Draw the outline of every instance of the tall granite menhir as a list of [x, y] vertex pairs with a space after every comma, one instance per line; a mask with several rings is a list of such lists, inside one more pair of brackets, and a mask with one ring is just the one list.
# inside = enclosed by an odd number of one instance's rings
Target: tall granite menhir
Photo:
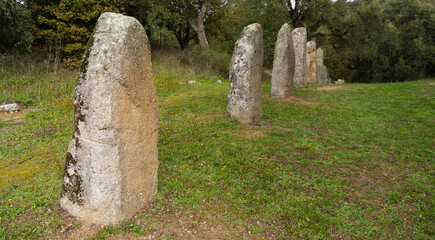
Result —
[[257, 121], [261, 120], [262, 113], [261, 104], [261, 95], [262, 97], [261, 83], [263, 60], [264, 55], [263, 50], [263, 35], [261, 26], [257, 23], [245, 27], [241, 36], [236, 43], [232, 57], [230, 66], [229, 83], [228, 103], [227, 110], [231, 117], [237, 120], [243, 124], [251, 124]]
[[307, 64], [308, 62], [307, 71], [307, 76], [306, 74], [307, 79], [307, 83], [317, 83], [317, 64], [316, 47], [316, 43], [313, 41], [309, 41], [307, 44]]
[[294, 83], [294, 87], [297, 88], [306, 88], [307, 86], [306, 76], [307, 72], [307, 55], [306, 48], [307, 38], [307, 34], [306, 29], [302, 27], [303, 28], [297, 28], [292, 31], [293, 42], [295, 51], [295, 64]]
[[70, 214], [86, 221], [97, 223], [113, 223], [131, 218], [139, 210], [157, 193], [157, 180], [158, 158], [157, 146], [158, 114], [156, 94], [146, 33], [141, 24], [134, 18], [112, 13], [104, 13], [100, 17], [85, 53], [84, 62], [78, 77], [74, 94], [75, 116], [75, 132], [68, 148], [60, 202], [62, 208], [66, 209]]
[[272, 75], [271, 84], [271, 97], [273, 98], [282, 99], [286, 98], [292, 94], [293, 83], [295, 63], [295, 56], [292, 35], [290, 27], [288, 24], [284, 24], [278, 34], [278, 37], [276, 42], [274, 59]]

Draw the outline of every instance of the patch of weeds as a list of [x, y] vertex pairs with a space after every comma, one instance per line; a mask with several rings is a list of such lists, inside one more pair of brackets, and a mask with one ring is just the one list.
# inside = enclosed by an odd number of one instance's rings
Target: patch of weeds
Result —
[[395, 191], [390, 191], [389, 193], [388, 191], [385, 198], [386, 202], [391, 203], [398, 203], [399, 201], [400, 193]]
[[260, 226], [250, 224], [248, 227], [248, 231], [253, 234], [260, 233], [264, 231], [262, 227]]

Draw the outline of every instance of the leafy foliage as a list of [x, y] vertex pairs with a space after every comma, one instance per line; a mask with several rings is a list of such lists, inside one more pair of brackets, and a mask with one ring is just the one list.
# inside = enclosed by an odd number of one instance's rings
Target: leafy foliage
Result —
[[99, 16], [104, 12], [108, 11], [119, 12], [121, 8], [119, 0], [56, 0], [52, 1], [40, 0], [25, 1], [30, 9], [35, 22], [35, 28], [34, 35], [40, 45], [47, 44], [54, 44], [62, 50], [63, 56], [67, 62], [74, 63], [80, 59]]
[[[435, 6], [428, 0], [358, 0], [352, 1], [340, 0], [336, 1], [324, 0], [170, 0], [139, 0], [135, 1], [121, 0], [25, 0], [25, 5], [12, 0], [1, 0], [0, 5], [2, 29], [0, 51], [28, 48], [35, 37], [37, 46], [56, 51], [56, 60], [62, 60], [66, 63], [76, 63], [80, 58], [100, 14], [106, 11], [118, 12], [135, 17], [144, 25], [153, 48], [167, 48], [187, 50], [188, 54], [197, 51], [195, 45], [209, 43], [211, 51], [200, 55], [201, 57], [231, 54], [235, 43], [245, 26], [256, 22], [262, 24], [264, 39], [265, 67], [272, 67], [276, 39], [278, 31], [284, 23], [289, 22], [294, 28], [302, 26], [307, 28], [308, 40], [313, 40], [325, 51], [325, 63], [333, 79], [343, 78], [350, 82], [390, 82], [412, 80], [435, 76]], [[206, 9], [204, 16], [200, 13], [205, 5]], [[28, 32], [33, 26], [33, 33]], [[222, 66], [217, 74], [221, 74]]]
[[0, 52], [4, 52], [8, 50], [28, 50], [31, 45], [33, 41], [33, 37], [31, 33], [31, 27], [32, 25], [30, 11], [26, 7], [14, 0], [0, 0]]
[[[319, 3], [324, 2], [318, 12], [311, 15], [314, 20], [307, 22], [311, 35], [325, 50], [325, 61], [333, 78], [345, 78], [352, 82], [392, 82], [418, 79], [434, 76], [434, 59], [435, 53], [433, 41], [435, 32], [434, 27], [435, 6], [423, 3], [417, 0], [394, 0], [382, 2], [375, 0], [362, 0], [349, 3], [338, 1], [334, 3], [326, 3], [328, 0], [318, 0]], [[324, 20], [323, 24], [318, 20]]]

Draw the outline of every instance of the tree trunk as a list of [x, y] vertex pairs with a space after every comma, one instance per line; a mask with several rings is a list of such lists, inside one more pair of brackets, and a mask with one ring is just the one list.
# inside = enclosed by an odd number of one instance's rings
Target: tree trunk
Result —
[[294, 28], [303, 27], [303, 23], [305, 19], [305, 11], [307, 7], [307, 6], [310, 2], [310, 0], [294, 0], [295, 6], [294, 4], [294, 8], [292, 7], [291, 0], [286, 0], [285, 4], [286, 4], [289, 14], [290, 19]]
[[[206, 36], [204, 25], [204, 19], [206, 14], [207, 8], [208, 0], [203, 0], [200, 11], [195, 23], [194, 18], [188, 16], [188, 22], [193, 29], [197, 34], [200, 46], [204, 49], [209, 48], [209, 45]], [[182, 4], [185, 8], [186, 10], [191, 8], [190, 7], [193, 5], [188, 5], [184, 0], [180, 0]]]
[[183, 50], [187, 48], [189, 46], [190, 38], [191, 40], [190, 31], [190, 26], [188, 23], [183, 31], [183, 29], [176, 31], [177, 30], [173, 30], [178, 41], [181, 49]]
[[204, 20], [207, 8], [207, 0], [204, 0], [200, 11], [198, 15], [198, 20], [197, 18], [198, 26], [197, 33], [199, 41], [200, 46], [203, 48], [209, 48], [209, 45], [206, 37], [204, 25]]

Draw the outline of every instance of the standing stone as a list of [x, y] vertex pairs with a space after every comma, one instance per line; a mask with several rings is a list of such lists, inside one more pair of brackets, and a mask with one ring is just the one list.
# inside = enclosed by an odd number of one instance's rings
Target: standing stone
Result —
[[243, 124], [250, 124], [260, 120], [262, 115], [261, 102], [262, 91], [261, 86], [261, 80], [264, 54], [263, 53], [263, 35], [261, 26], [257, 23], [245, 27], [241, 36], [236, 43], [232, 57], [230, 66], [229, 83], [228, 103], [227, 110], [231, 117], [237, 120]]
[[307, 44], [307, 56], [309, 64], [307, 68], [307, 83], [317, 83], [317, 65], [316, 60], [317, 62], [316, 51], [316, 43], [313, 41], [309, 41]]
[[271, 83], [272, 83], [271, 90], [271, 97], [281, 99], [286, 98], [292, 94], [293, 80], [294, 76], [295, 60], [295, 56], [292, 35], [290, 27], [288, 24], [284, 24], [279, 32], [278, 37], [276, 44]]
[[326, 84], [330, 83], [329, 78], [329, 74], [327, 69], [325, 65], [324, 67], [324, 54], [323, 49], [319, 48], [315, 51], [317, 51], [317, 82], [320, 84]]
[[323, 63], [324, 53], [322, 48], [317, 48], [316, 52], [316, 56], [317, 72], [317, 82], [321, 84], [327, 83], [326, 82], [324, 76], [322, 76], [324, 73], [324, 67]]
[[293, 43], [294, 44], [295, 60], [294, 84], [295, 89], [296, 88], [306, 88], [307, 86], [306, 78], [307, 62], [306, 64], [307, 59], [306, 48], [307, 36], [306, 29], [302, 27], [303, 28], [297, 28], [292, 31]]
[[331, 79], [329, 75], [329, 72], [326, 66], [323, 66], [325, 76], [327, 77], [325, 77], [326, 81], [325, 84], [331, 84]]
[[158, 158], [157, 145], [158, 115], [156, 94], [151, 65], [150, 52], [147, 35], [141, 24], [134, 18], [112, 13], [104, 13], [100, 17], [86, 49], [84, 60], [76, 85], [74, 94], [75, 116], [75, 132], [68, 148], [60, 202], [61, 206], [71, 214], [83, 220], [95, 223], [114, 223], [131, 218], [139, 210], [157, 193], [157, 178]]

